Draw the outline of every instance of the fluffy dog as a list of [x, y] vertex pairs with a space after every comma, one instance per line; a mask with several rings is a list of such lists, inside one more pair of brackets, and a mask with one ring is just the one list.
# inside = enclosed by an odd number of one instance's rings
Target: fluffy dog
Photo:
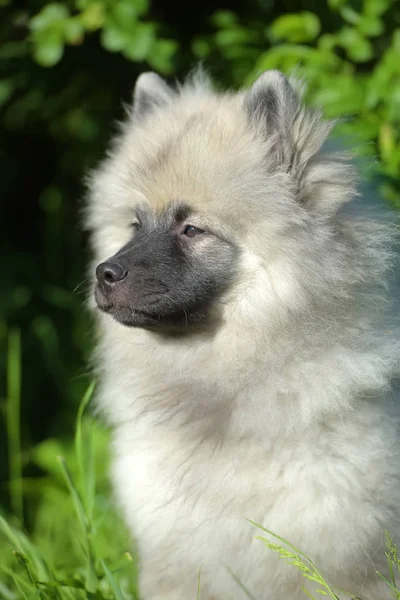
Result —
[[316, 110], [305, 107], [295, 84], [276, 71], [265, 72], [248, 91], [217, 94], [201, 72], [174, 90], [154, 73], [145, 73], [137, 80], [132, 108], [107, 157], [91, 177], [87, 221], [92, 234], [100, 338], [96, 356], [101, 384], [98, 400], [113, 429], [113, 480], [116, 496], [140, 551], [140, 591], [145, 600], [194, 600], [200, 567], [202, 600], [227, 600], [247, 597], [232, 575], [236, 576], [257, 600], [302, 600], [302, 585], [314, 593], [315, 587], [258, 540], [250, 518], [309, 553], [331, 585], [370, 600], [392, 597], [374, 571], [384, 569], [385, 528], [395, 537], [399, 531], [400, 473], [398, 423], [389, 385], [399, 361], [397, 334], [387, 328], [386, 274], [393, 266], [393, 227], [343, 209], [356, 195], [356, 172], [344, 153], [327, 153], [323, 147], [333, 125]]

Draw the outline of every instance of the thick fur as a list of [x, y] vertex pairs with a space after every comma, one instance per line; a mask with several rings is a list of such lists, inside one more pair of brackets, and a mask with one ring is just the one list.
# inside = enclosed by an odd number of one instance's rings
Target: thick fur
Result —
[[398, 335], [388, 320], [387, 275], [393, 266], [393, 227], [342, 208], [356, 196], [356, 174], [346, 155], [325, 153], [322, 147], [332, 127], [318, 112], [304, 107], [297, 91], [279, 72], [267, 72], [246, 93], [215, 93], [201, 72], [174, 91], [154, 74], [141, 75], [136, 86], [134, 106], [107, 156], [91, 178], [87, 223], [92, 232], [94, 267], [119, 251], [132, 237], [131, 223], [137, 206], [146, 207], [157, 219], [174, 201], [183, 200], [194, 212], [196, 225], [233, 242], [239, 254], [235, 277], [214, 302], [204, 323], [174, 330], [125, 326], [108, 314], [98, 311], [100, 337], [96, 357], [100, 380], [98, 400], [113, 429], [113, 479], [116, 495], [139, 550], [141, 595], [144, 600], [187, 600], [196, 598], [198, 573], [201, 568], [201, 599], [226, 600], [247, 597], [231, 575], [235, 574], [257, 600], [299, 600], [306, 597], [301, 586], [315, 592], [315, 586], [255, 538], [260, 532], [247, 519], [266, 527], [309, 554], [331, 585], [369, 600], [390, 599], [388, 588], [374, 572], [385, 571], [385, 528], [398, 540], [400, 508], [400, 473], [398, 421], [390, 384], [398, 366]]

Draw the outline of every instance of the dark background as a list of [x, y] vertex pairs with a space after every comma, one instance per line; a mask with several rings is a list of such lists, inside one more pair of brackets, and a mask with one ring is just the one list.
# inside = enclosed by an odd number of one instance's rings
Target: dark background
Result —
[[[279, 68], [288, 74], [294, 69], [308, 80], [310, 101], [322, 106], [328, 116], [347, 117], [340, 130], [369, 160], [365, 174], [388, 203], [400, 207], [399, 169], [400, 165], [400, 3], [387, 0], [332, 0], [326, 3], [319, 0], [254, 0], [245, 3], [204, 0], [184, 3], [140, 0], [84, 0], [57, 2], [0, 0], [0, 191], [2, 255], [0, 277], [0, 397], [5, 407], [7, 395], [7, 372], [13, 359], [10, 338], [16, 330], [21, 334], [21, 412], [24, 473], [28, 476], [36, 474], [30, 450], [47, 437], [69, 435], [80, 399], [91, 378], [87, 368], [91, 345], [91, 323], [84, 307], [87, 240], [81, 228], [79, 215], [84, 195], [83, 177], [102, 155], [116, 120], [123, 117], [123, 102], [130, 102], [135, 78], [145, 70], [156, 70], [171, 80], [181, 77], [201, 59], [219, 85], [235, 87], [248, 84], [265, 68]], [[0, 482], [8, 479], [5, 419], [0, 422]], [[7, 485], [0, 487], [0, 504], [9, 507]]]

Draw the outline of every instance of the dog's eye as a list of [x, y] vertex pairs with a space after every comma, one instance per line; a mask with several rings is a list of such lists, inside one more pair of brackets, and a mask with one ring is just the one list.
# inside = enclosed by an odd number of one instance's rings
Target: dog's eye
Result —
[[195, 237], [205, 232], [201, 229], [191, 225], [187, 225], [183, 231], [183, 235], [184, 235], [191, 238]]
[[136, 220], [136, 221], [131, 222], [131, 227], [136, 231], [140, 230], [141, 224], [140, 222]]

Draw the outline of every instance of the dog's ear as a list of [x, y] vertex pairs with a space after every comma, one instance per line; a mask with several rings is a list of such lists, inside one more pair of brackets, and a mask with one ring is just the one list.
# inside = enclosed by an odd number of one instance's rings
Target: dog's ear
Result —
[[289, 80], [280, 72], [276, 70], [271, 70], [263, 73], [246, 93], [244, 101], [247, 113], [256, 126], [264, 128], [266, 137], [270, 143], [269, 158], [274, 167], [281, 167], [292, 171], [294, 175], [299, 174], [310, 158], [316, 154], [326, 139], [335, 122], [322, 120], [320, 111], [305, 107], [301, 99], [301, 95], [295, 90], [300, 88], [300, 84], [294, 80]]
[[132, 115], [134, 119], [139, 119], [156, 108], [164, 105], [170, 102], [177, 93], [159, 76], [153, 72], [147, 72], [140, 75], [137, 80], [135, 85], [133, 97], [133, 104]]
[[299, 202], [318, 213], [331, 214], [335, 212], [355, 195], [356, 172], [345, 153], [322, 153], [321, 149], [336, 122], [322, 119], [321, 111], [306, 107], [296, 89], [300, 87], [296, 81], [289, 80], [279, 71], [265, 71], [245, 94], [244, 105], [248, 116], [257, 128], [261, 128], [267, 143], [266, 167], [272, 170], [284, 170], [292, 176], [297, 185]]
[[244, 100], [246, 111], [250, 118], [255, 121], [265, 129], [265, 133], [271, 143], [270, 150], [270, 157], [275, 166], [290, 168], [294, 151], [292, 128], [295, 117], [300, 105], [298, 97], [288, 80], [282, 73], [276, 70], [271, 70], [263, 73], [246, 93]]

